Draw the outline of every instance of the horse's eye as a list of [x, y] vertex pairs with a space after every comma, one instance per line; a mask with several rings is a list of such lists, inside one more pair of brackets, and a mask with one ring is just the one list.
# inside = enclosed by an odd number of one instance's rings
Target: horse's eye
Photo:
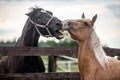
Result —
[[62, 26], [60, 25], [62, 24], [57, 22], [56, 25], [58, 26]]
[[88, 26], [90, 25], [86, 22], [84, 22], [85, 27], [86, 26]]
[[43, 16], [40, 15], [36, 18], [41, 18]]

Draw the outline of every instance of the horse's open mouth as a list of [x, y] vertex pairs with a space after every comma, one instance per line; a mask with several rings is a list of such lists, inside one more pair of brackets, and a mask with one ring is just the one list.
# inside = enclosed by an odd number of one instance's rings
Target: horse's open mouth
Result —
[[62, 31], [63, 32], [61, 29], [57, 29], [56, 31], [55, 29], [55, 36], [57, 39], [61, 39], [64, 38]]

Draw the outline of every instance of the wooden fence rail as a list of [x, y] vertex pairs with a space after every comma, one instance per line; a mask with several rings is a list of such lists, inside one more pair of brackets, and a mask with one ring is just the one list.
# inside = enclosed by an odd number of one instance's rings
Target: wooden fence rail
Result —
[[[51, 56], [66, 55], [68, 56], [73, 55], [77, 55], [78, 48], [61, 48], [47, 47], [0, 47], [0, 55], [5, 56], [38, 56], [42, 55], [47, 56]], [[104, 49], [107, 54], [107, 55], [112, 56], [120, 56], [120, 49], [118, 49], [112, 48], [106, 47]]]
[[78, 72], [66, 72], [60, 73], [56, 72], [58, 73], [32, 73], [18, 74], [4, 74], [2, 75], [1, 73], [0, 77], [0, 80], [80, 80], [80, 77]]
[[[47, 56], [54, 56], [65, 55], [69, 56], [73, 55], [77, 55], [77, 53], [78, 49], [76, 48], [61, 48], [45, 47], [46, 48], [42, 47], [0, 47], [0, 55], [5, 56], [38, 56], [42, 55]], [[0, 80], [80, 80], [79, 72], [64, 72], [60, 73], [56, 72], [58, 73], [36, 73], [20, 74], [15, 74], [17, 73], [11, 74], [0, 74]], [[112, 56], [120, 56], [120, 49], [117, 49], [105, 47], [104, 49], [107, 54], [107, 55]], [[54, 60], [53, 58], [52, 65], [49, 66], [53, 66], [54, 69], [53, 63], [54, 65]]]

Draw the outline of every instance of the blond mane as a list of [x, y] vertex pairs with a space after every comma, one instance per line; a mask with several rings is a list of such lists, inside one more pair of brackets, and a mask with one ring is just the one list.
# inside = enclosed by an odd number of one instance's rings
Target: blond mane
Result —
[[103, 66], [104, 68], [105, 64], [109, 63], [109, 61], [110, 57], [106, 55], [106, 54], [103, 49], [101, 44], [99, 38], [96, 33], [94, 29], [92, 33], [91, 32], [90, 40], [90, 44], [93, 49], [95, 56], [98, 61], [101, 65], [102, 66]]

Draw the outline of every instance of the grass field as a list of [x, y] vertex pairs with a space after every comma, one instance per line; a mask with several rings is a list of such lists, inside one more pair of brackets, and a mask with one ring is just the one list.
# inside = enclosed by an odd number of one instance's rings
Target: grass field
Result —
[[[70, 61], [66, 60], [68, 61], [64, 60], [57, 59], [57, 72], [78, 72], [79, 71], [78, 68], [77, 62]], [[48, 72], [48, 56], [42, 56], [42, 58], [44, 62], [46, 68], [46, 72]]]

